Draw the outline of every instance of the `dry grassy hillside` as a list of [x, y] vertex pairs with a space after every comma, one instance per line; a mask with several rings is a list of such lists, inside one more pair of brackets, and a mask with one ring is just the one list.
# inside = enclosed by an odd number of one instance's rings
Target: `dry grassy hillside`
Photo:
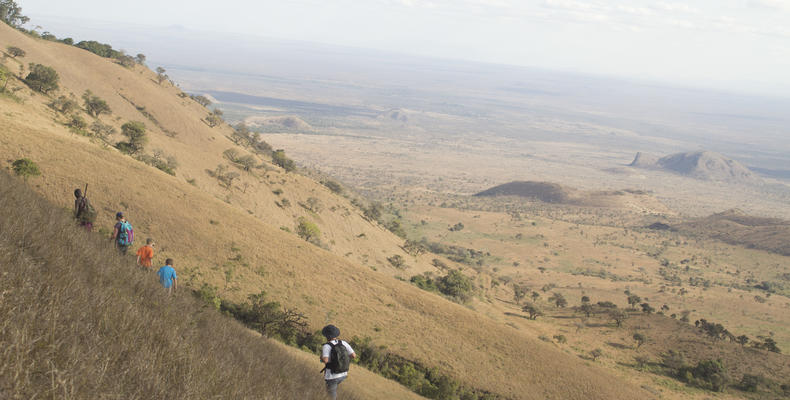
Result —
[[[409, 258], [410, 274], [430, 267], [398, 250], [399, 239], [360, 217], [346, 199], [333, 195], [315, 181], [268, 166], [239, 180], [250, 187], [225, 190], [204, 172], [223, 162], [220, 153], [231, 146], [228, 127], [210, 129], [199, 120], [208, 112], [179, 94], [178, 88], [158, 86], [150, 70], [130, 70], [76, 48], [30, 38], [0, 25], [0, 45], [15, 45], [28, 51], [23, 61], [52, 65], [61, 76], [61, 93], [79, 94], [87, 88], [107, 100], [114, 113], [101, 119], [118, 125], [126, 120], [142, 120], [149, 126], [151, 140], [148, 149], [158, 148], [177, 157], [180, 163], [176, 176], [171, 176], [73, 133], [56, 121], [60, 118], [44, 104], [52, 100], [25, 88], [16, 93], [22, 102], [0, 97], [0, 153], [6, 161], [28, 156], [40, 165], [43, 176], [29, 180], [30, 185], [56, 203], [70, 207], [73, 188], [89, 181], [89, 196], [101, 214], [97, 227], [109, 229], [113, 211], [125, 210], [139, 238], [154, 237], [160, 245], [156, 262], [172, 256], [186, 284], [197, 285], [206, 282], [219, 287], [222, 295], [236, 300], [265, 289], [270, 297], [304, 312], [315, 329], [328, 321], [336, 322], [349, 335], [372, 335], [374, 342], [411, 359], [443, 369], [467, 384], [512, 398], [603, 399], [651, 398], [651, 394], [618, 380], [598, 367], [561, 352], [522, 331], [518, 331], [457, 304], [392, 278], [395, 271], [379, 261], [399, 251]], [[305, 216], [318, 222], [330, 251], [318, 248], [279, 228], [293, 229], [298, 216]], [[314, 214], [296, 205], [314, 195], [323, 203], [324, 210]], [[274, 205], [274, 188], [281, 188], [293, 205], [284, 209]], [[162, 128], [152, 125], [121, 94], [152, 115]], [[380, 262], [377, 272], [368, 266]], [[196, 185], [187, 184], [186, 179], [196, 179]]]

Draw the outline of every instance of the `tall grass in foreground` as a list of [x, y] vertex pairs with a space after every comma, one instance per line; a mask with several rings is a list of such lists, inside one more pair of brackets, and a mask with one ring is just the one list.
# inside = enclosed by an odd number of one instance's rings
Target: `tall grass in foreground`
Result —
[[185, 290], [169, 298], [157, 283], [155, 274], [138, 270], [131, 260], [118, 256], [105, 238], [79, 230], [66, 213], [37, 196], [20, 181], [0, 171], [0, 399], [324, 399], [323, 382], [315, 367], [296, 361], [270, 342], [254, 336], [237, 323], [213, 310], [202, 306]]

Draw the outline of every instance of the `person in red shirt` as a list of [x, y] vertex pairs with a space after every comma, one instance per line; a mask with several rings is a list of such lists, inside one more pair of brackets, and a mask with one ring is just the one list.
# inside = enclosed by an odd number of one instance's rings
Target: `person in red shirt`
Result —
[[152, 261], [154, 254], [153, 245], [154, 247], [154, 241], [150, 238], [146, 238], [146, 245], [139, 248], [136, 253], [137, 255], [137, 265], [142, 267], [148, 270], [152, 270]]

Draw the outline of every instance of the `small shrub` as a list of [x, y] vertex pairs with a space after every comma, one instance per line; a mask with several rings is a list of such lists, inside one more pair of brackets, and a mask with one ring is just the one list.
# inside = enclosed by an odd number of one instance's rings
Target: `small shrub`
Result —
[[759, 385], [765, 383], [765, 378], [758, 375], [744, 374], [737, 386], [740, 390], [748, 392], [757, 392]]
[[28, 158], [16, 159], [12, 164], [12, 168], [16, 175], [23, 177], [26, 181], [30, 176], [40, 176], [41, 174], [40, 170], [37, 164]]
[[404, 258], [400, 255], [397, 254], [387, 258], [388, 261], [393, 267], [401, 269], [405, 267], [405, 262]]
[[82, 97], [83, 99], [85, 108], [89, 115], [93, 116], [95, 118], [104, 113], [109, 115], [112, 111], [106, 101], [93, 94], [90, 90], [86, 90]]
[[79, 108], [79, 104], [75, 101], [67, 96], [62, 95], [55, 99], [48, 105], [53, 109], [61, 113], [65, 114], [69, 114], [75, 111]]
[[567, 339], [564, 335], [558, 334], [560, 335], [554, 335], [553, 337], [558, 343], [563, 344], [567, 343]]
[[278, 196], [283, 194], [283, 190], [280, 188], [273, 190], [272, 193]]
[[95, 137], [100, 139], [105, 140], [111, 135], [115, 134], [117, 132], [115, 128], [109, 124], [105, 124], [98, 120], [95, 120], [91, 125], [89, 129]]
[[77, 114], [74, 114], [71, 118], [71, 120], [66, 125], [78, 131], [83, 131], [87, 128], [88, 124], [87, 123], [83, 117]]
[[320, 230], [316, 224], [308, 220], [304, 217], [299, 217], [296, 232], [299, 237], [307, 241], [315, 244], [319, 242], [320, 234], [321, 234]]
[[6, 49], [7, 53], [13, 58], [20, 57], [24, 57], [27, 53], [22, 49], [18, 47], [12, 46], [7, 46]]
[[326, 180], [322, 182], [324, 186], [325, 186], [331, 191], [336, 194], [342, 194], [343, 190], [342, 186], [338, 183], [332, 180]]
[[595, 362], [603, 353], [601, 349], [595, 349], [591, 351], [590, 350], [590, 355], [593, 361]]
[[200, 289], [194, 291], [194, 293], [197, 297], [208, 305], [216, 309], [220, 309], [221, 303], [221, 299], [218, 294], [218, 289], [214, 286], [209, 285], [204, 282]]

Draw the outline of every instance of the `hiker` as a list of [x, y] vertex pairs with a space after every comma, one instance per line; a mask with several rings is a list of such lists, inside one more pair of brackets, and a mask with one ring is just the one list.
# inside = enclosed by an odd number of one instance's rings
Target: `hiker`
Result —
[[128, 249], [133, 243], [134, 237], [132, 225], [125, 219], [123, 212], [116, 212], [116, 221], [111, 238], [115, 243], [116, 248], [120, 251], [121, 254], [126, 255]]
[[177, 289], [177, 275], [175, 270], [172, 265], [173, 265], [173, 260], [169, 258], [165, 262], [165, 266], [160, 268], [157, 273], [161, 284], [167, 290], [168, 294], [172, 294], [173, 291]]
[[339, 339], [340, 331], [336, 326], [329, 324], [322, 329], [322, 333], [328, 341], [322, 347], [322, 351], [320, 359], [325, 365], [323, 370], [327, 393], [332, 400], [336, 400], [338, 385], [347, 378], [350, 360], [356, 358], [356, 354], [350, 345], [346, 342]]
[[152, 261], [154, 254], [153, 246], [155, 244], [152, 238], [146, 238], [146, 244], [138, 249], [136, 253], [137, 257], [137, 265], [149, 271], [152, 270]]
[[95, 210], [90, 203], [87, 197], [86, 198], [81, 189], [77, 188], [74, 192], [75, 198], [74, 211], [74, 215], [80, 226], [88, 231], [92, 231], [93, 224], [95, 221], [96, 214]]

